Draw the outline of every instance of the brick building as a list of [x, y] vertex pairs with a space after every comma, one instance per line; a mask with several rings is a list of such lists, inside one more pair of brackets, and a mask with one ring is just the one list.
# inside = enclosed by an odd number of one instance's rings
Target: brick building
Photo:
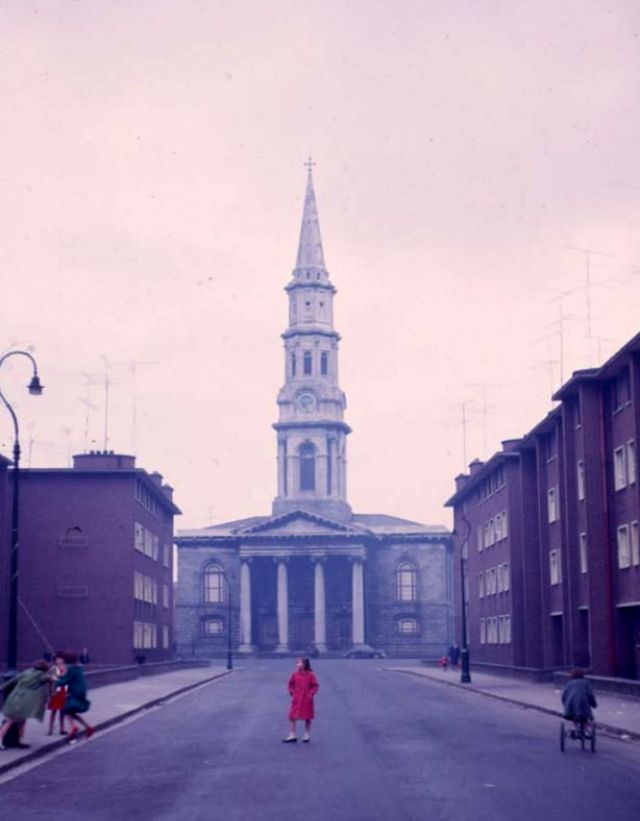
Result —
[[333, 325], [333, 298], [336, 292], [325, 266], [312, 178], [309, 172], [296, 265], [286, 289], [289, 301], [289, 325], [284, 334], [285, 382], [278, 394], [279, 420], [275, 423], [278, 471], [277, 492], [270, 515], [263, 515], [180, 533], [177, 539], [179, 565], [176, 616], [178, 647], [180, 654], [210, 656], [223, 652], [230, 634], [233, 646], [246, 653], [307, 651], [313, 644], [321, 652], [341, 652], [367, 644], [396, 656], [440, 655], [447, 647], [452, 635], [452, 593], [451, 538], [445, 527], [427, 526], [386, 514], [354, 514], [347, 500], [346, 439], [351, 430], [343, 419], [347, 401], [338, 381], [338, 353], [340, 337]]
[[180, 512], [172, 500], [172, 489], [162, 482], [162, 475], [135, 468], [135, 458], [110, 452], [94, 452], [75, 456], [72, 469], [28, 469], [20, 471], [20, 521], [18, 647], [19, 662], [24, 663], [53, 648], [88, 649], [92, 662], [105, 665], [132, 663], [138, 654], [150, 660], [163, 660], [173, 656], [173, 594], [172, 573], [173, 517]]
[[[469, 640], [475, 662], [542, 670], [577, 664], [588, 667], [596, 674], [640, 678], [640, 552], [638, 526], [640, 511], [636, 447], [640, 422], [640, 338], [638, 334], [601, 367], [579, 371], [552, 397], [560, 404], [521, 439], [505, 443], [503, 450], [485, 463], [471, 463], [469, 474], [457, 477], [455, 494], [446, 502], [454, 509], [456, 566], [464, 550], [468, 587]], [[494, 569], [509, 564], [501, 579], [493, 580]]]

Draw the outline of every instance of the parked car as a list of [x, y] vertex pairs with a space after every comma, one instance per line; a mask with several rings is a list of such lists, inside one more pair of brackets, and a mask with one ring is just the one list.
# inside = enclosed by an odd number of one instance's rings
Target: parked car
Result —
[[382, 650], [376, 649], [368, 645], [362, 645], [347, 651], [344, 655], [345, 658], [380, 659], [385, 658], [387, 654]]

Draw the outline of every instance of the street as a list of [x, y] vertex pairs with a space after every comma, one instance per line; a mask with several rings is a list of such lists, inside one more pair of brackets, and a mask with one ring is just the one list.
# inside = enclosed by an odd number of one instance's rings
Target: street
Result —
[[297, 815], [308, 821], [415, 821], [422, 819], [461, 821], [483, 818], [511, 821], [569, 816], [590, 821], [611, 818], [636, 821], [640, 808], [638, 745], [600, 737], [596, 755], [581, 751], [573, 742], [562, 755], [558, 747], [558, 718], [383, 668], [394, 666], [394, 661], [319, 660], [313, 664], [320, 683], [311, 744], [281, 744], [287, 729], [287, 679], [294, 662], [290, 660], [240, 661], [234, 673], [73, 747], [0, 784], [3, 815], [27, 821], [55, 817], [57, 821], [122, 818], [245, 821], [252, 819], [280, 821]]

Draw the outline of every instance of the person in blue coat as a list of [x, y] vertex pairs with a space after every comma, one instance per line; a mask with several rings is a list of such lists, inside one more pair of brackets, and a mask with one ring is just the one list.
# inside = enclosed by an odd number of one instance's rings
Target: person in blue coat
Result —
[[570, 678], [561, 695], [565, 718], [579, 724], [581, 720], [589, 723], [593, 721], [593, 708], [597, 708], [597, 702], [593, 692], [591, 684], [584, 676], [584, 671], [579, 668], [573, 668], [570, 672]]
[[63, 713], [70, 718], [71, 728], [69, 735], [69, 741], [74, 741], [78, 733], [78, 723], [86, 729], [86, 738], [90, 739], [96, 729], [79, 715], [88, 711], [91, 703], [87, 697], [87, 685], [83, 669], [78, 663], [77, 654], [69, 652], [63, 654], [64, 662], [64, 673], [56, 679], [56, 686], [67, 688]]

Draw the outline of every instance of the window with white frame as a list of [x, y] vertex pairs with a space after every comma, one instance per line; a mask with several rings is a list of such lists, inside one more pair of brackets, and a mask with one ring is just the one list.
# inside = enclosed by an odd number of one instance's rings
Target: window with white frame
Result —
[[503, 537], [502, 518], [502, 514], [498, 513], [495, 517], [495, 531], [496, 541], [501, 541]]
[[144, 553], [144, 528], [142, 524], [138, 522], [134, 522], [134, 545], [135, 549], [139, 552]]
[[163, 595], [162, 594], [163, 601], [163, 607], [168, 608], [169, 606], [169, 585], [167, 584], [163, 584], [163, 589], [162, 587]]
[[631, 521], [630, 538], [630, 542], [631, 564], [635, 566], [640, 565], [640, 542], [639, 525], [638, 521]]
[[496, 589], [498, 593], [503, 592], [503, 580], [502, 563], [496, 567]]
[[583, 460], [578, 460], [577, 465], [577, 496], [579, 501], [583, 501], [585, 498], [585, 466]]
[[415, 635], [418, 631], [418, 621], [414, 618], [399, 618], [397, 621], [397, 629], [399, 634], [404, 635]]
[[164, 650], [169, 648], [170, 640], [169, 625], [163, 625], [163, 646]]
[[506, 510], [502, 512], [502, 533], [504, 539], [508, 538], [508, 519], [507, 512]]
[[549, 561], [550, 583], [552, 585], [556, 585], [560, 584], [562, 579], [561, 574], [560, 554], [560, 550], [554, 549], [549, 551]]
[[416, 571], [414, 567], [407, 562], [399, 563], [396, 573], [396, 597], [398, 601], [416, 601]]
[[480, 572], [478, 576], [478, 598], [484, 598], [485, 594], [485, 585], [484, 572]]
[[171, 564], [171, 545], [166, 543], [163, 546], [163, 566], [169, 568]]
[[629, 526], [625, 524], [617, 527], [617, 533], [618, 566], [620, 569], [629, 568], [631, 561]]
[[558, 508], [557, 487], [547, 489], [548, 523], [555, 523], [558, 519]]
[[496, 568], [495, 567], [487, 569], [487, 595], [495, 595], [497, 590], [497, 579]]
[[487, 644], [496, 644], [498, 638], [497, 631], [498, 631], [497, 624], [497, 617], [489, 617], [487, 620]]
[[500, 565], [502, 577], [502, 590], [505, 592], [509, 591], [510, 587], [510, 570], [509, 563], [504, 563]]
[[635, 483], [637, 474], [636, 467], [636, 449], [634, 440], [629, 440], [627, 443], [627, 449], [626, 458], [627, 476], [628, 484], [630, 485]]
[[624, 489], [627, 484], [627, 470], [626, 449], [624, 446], [615, 447], [613, 454], [614, 478], [614, 488], [616, 491]]
[[579, 535], [579, 560], [580, 572], [585, 575], [588, 571], [587, 546], [587, 536], [586, 532], [581, 532]]
[[134, 621], [133, 642], [134, 649], [152, 649], [157, 647], [157, 625], [153, 623]]
[[511, 619], [509, 614], [499, 616], [499, 641], [503, 644], [511, 644]]
[[483, 526], [478, 524], [477, 529], [477, 547], [479, 552], [483, 551], [484, 545]]
[[489, 524], [487, 521], [484, 525], [484, 547], [487, 548], [491, 546], [490, 531]]
[[484, 618], [481, 618], [479, 623], [480, 631], [480, 644], [486, 644], [486, 622]]
[[209, 564], [204, 571], [204, 601], [208, 603], [222, 603], [224, 600], [224, 574], [222, 568], [216, 564]]
[[208, 618], [203, 621], [203, 630], [206, 635], [219, 635], [223, 634], [224, 630], [224, 625], [222, 619], [218, 617]]

